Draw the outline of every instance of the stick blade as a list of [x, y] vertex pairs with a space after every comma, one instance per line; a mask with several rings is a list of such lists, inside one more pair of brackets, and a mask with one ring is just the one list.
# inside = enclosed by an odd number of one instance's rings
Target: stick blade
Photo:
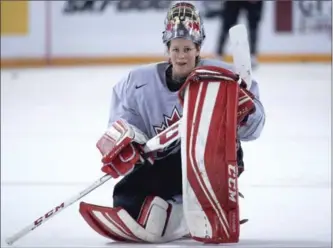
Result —
[[249, 44], [247, 30], [244, 24], [238, 24], [229, 29], [229, 33], [230, 39], [233, 58], [233, 63], [235, 67], [235, 70], [247, 84], [248, 90], [251, 86], [252, 80], [252, 75], [251, 60]]

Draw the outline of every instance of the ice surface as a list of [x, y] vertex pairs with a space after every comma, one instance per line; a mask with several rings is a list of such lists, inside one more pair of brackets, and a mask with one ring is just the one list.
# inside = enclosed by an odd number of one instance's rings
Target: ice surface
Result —
[[[112, 85], [128, 71], [131, 67], [92, 67], [88, 68], [63, 68], [20, 70], [1, 70], [1, 247], [6, 247], [4, 240], [35, 220], [52, 208], [83, 189], [102, 175], [100, 171], [100, 156], [94, 145], [106, 126]], [[245, 197], [241, 202], [241, 216], [251, 220], [241, 227], [241, 241], [237, 244], [222, 246], [243, 247], [331, 247], [331, 171], [330, 167], [331, 117], [331, 65], [319, 64], [308, 64], [280, 65], [261, 65], [255, 73], [255, 77], [260, 85], [261, 97], [266, 109], [267, 117], [266, 126], [261, 138], [254, 142], [244, 143], [246, 170], [240, 179], [240, 188]], [[188, 240], [156, 245], [131, 245], [112, 242], [98, 235], [87, 226], [78, 212], [77, 202], [14, 244], [18, 247], [197, 247], [202, 244]], [[83, 201], [110, 206], [112, 202], [112, 189], [116, 181], [111, 180], [84, 198]]]

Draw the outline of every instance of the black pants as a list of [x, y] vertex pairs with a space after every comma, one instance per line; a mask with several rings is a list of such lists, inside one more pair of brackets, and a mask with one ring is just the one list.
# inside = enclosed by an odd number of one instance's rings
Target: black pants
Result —
[[224, 7], [221, 18], [222, 18], [220, 33], [218, 40], [217, 49], [217, 54], [223, 56], [224, 52], [225, 43], [228, 36], [228, 32], [231, 27], [237, 24], [237, 22], [239, 15], [242, 10], [246, 11], [248, 25], [250, 49], [251, 55], [257, 55], [257, 45], [258, 29], [259, 23], [261, 19], [263, 5], [263, 1], [252, 1], [254, 2], [246, 1], [225, 1]]
[[[182, 194], [182, 181], [181, 158], [180, 150], [178, 153], [169, 156], [161, 160], [155, 161], [154, 165], [145, 164], [143, 165], [137, 165], [137, 168], [130, 174], [126, 176], [120, 181], [115, 186], [113, 194], [113, 206], [115, 207], [122, 206], [135, 220], [138, 216], [142, 205], [146, 197], [151, 195], [158, 196], [166, 200], [170, 200], [173, 196]], [[243, 159], [243, 152], [240, 144], [237, 153], [238, 166], [244, 168]]]

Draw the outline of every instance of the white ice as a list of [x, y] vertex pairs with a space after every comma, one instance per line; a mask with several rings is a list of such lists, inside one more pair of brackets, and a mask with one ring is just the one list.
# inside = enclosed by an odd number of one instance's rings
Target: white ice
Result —
[[[106, 127], [108, 115], [111, 87], [132, 67], [88, 67], [86, 68], [61, 68], [43, 69], [1, 70], [1, 247], [6, 247], [5, 238], [9, 237], [67, 199], [80, 191], [102, 176], [100, 169], [100, 155], [94, 145]], [[261, 137], [253, 142], [244, 144], [246, 170], [240, 178], [240, 191], [246, 196], [241, 202], [241, 217], [249, 218], [249, 222], [241, 226], [240, 242], [229, 246], [238, 247], [331, 247], [331, 145], [331, 65], [327, 64], [268, 64], [260, 66], [254, 74], [260, 85], [261, 97], [266, 109], [267, 118], [266, 125]], [[78, 201], [41, 226], [20, 239], [14, 245], [18, 247], [124, 247], [128, 245], [112, 242], [94, 232], [83, 220], [78, 211]], [[112, 202], [112, 189], [116, 180], [111, 180], [82, 199], [87, 202], [111, 206]], [[155, 245], [155, 247], [188, 247], [202, 245], [193, 241], [180, 241], [167, 244]], [[129, 245], [138, 247], [145, 247], [148, 245]]]

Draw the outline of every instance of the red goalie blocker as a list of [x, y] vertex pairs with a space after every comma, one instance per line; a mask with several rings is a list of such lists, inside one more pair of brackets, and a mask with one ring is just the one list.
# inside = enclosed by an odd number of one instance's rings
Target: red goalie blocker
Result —
[[236, 138], [238, 97], [239, 91], [238, 76], [230, 71], [211, 66], [203, 66], [195, 69], [188, 78], [181, 90], [179, 96], [184, 108], [181, 127], [182, 163], [183, 174], [188, 176], [183, 178], [183, 189], [184, 213], [192, 238], [207, 243], [235, 243], [239, 241], [239, 231], [240, 227], [239, 220], [238, 190], [237, 179]]

